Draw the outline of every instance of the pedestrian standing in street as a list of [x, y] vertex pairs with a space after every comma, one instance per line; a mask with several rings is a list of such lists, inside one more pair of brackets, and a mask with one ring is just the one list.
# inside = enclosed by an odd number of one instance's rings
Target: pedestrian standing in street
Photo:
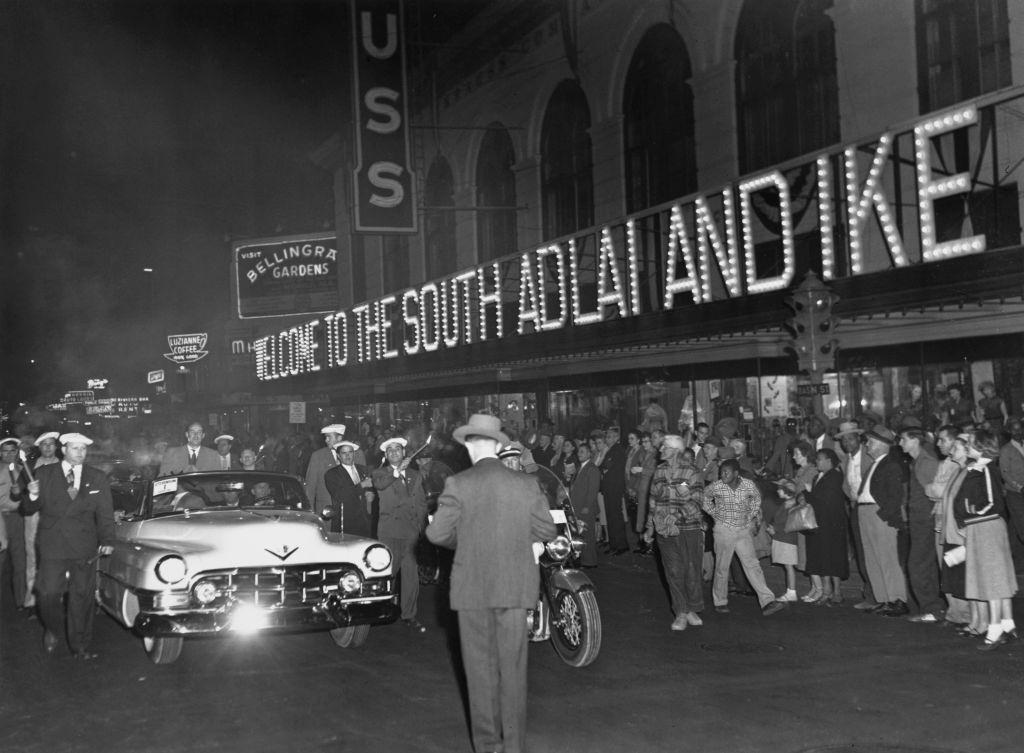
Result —
[[1020, 419], [1014, 418], [1008, 423], [1009, 440], [1001, 447], [999, 457], [999, 469], [1004, 488], [1005, 502], [1012, 534], [1019, 542], [1024, 543], [1024, 425]]
[[14, 602], [18, 610], [24, 610], [29, 593], [26, 589], [27, 575], [27, 565], [25, 513], [20, 507], [28, 479], [19, 460], [20, 439], [9, 437], [0, 441], [0, 508], [7, 536], [6, 552], [3, 556], [10, 564]]
[[848, 530], [853, 546], [854, 559], [862, 585], [862, 599], [853, 606], [858, 610], [869, 610], [878, 605], [874, 598], [864, 561], [863, 541], [861, 537], [857, 501], [857, 497], [863, 478], [870, 470], [873, 460], [868, 453], [863, 441], [864, 433], [856, 421], [841, 422], [835, 436], [840, 442], [845, 454], [843, 469], [844, 480], [843, 489], [847, 499], [849, 521]]
[[472, 740], [477, 753], [488, 751], [523, 752], [526, 748], [527, 650], [527, 610], [536, 606], [539, 590], [539, 571], [533, 552], [532, 543], [549, 541], [558, 533], [546, 499], [534, 478], [505, 468], [497, 457], [499, 448], [510, 443], [496, 417], [475, 413], [466, 424], [453, 431], [455, 440], [465, 445], [474, 466], [448, 479], [432, 522], [427, 528], [427, 537], [435, 544], [457, 550], [451, 578], [450, 605], [458, 614], [462, 661], [466, 672]]
[[186, 430], [186, 445], [167, 448], [163, 454], [159, 473], [160, 477], [198, 471], [211, 471], [218, 470], [220, 466], [219, 455], [212, 449], [201, 445], [206, 432], [200, 423], [191, 423]]
[[590, 446], [584, 442], [580, 442], [577, 452], [579, 468], [573, 479], [570, 489], [570, 498], [574, 511], [584, 526], [582, 536], [584, 547], [580, 557], [581, 567], [590, 568], [597, 566], [598, 497], [601, 479], [600, 471], [592, 461]]
[[976, 604], [987, 626], [984, 642], [977, 648], [982, 651], [994, 650], [1011, 638], [1017, 637], [1011, 601], [1018, 587], [1011, 556], [1005, 521], [1005, 508], [998, 470], [989, 466], [998, 456], [998, 440], [988, 431], [979, 431], [974, 435], [958, 434], [953, 457], [964, 465], [966, 474], [953, 503], [953, 513], [958, 528], [965, 540], [965, 596], [972, 604]]
[[[937, 498], [941, 501], [936, 514], [936, 543], [940, 574], [940, 588], [947, 601], [945, 622], [982, 631], [986, 626], [981, 624], [981, 616], [966, 601], [964, 568], [963, 563], [952, 566], [945, 561], [946, 552], [964, 545], [966, 540], [957, 526], [953, 511], [954, 502], [966, 475], [966, 451], [957, 451], [956, 440], [959, 432], [955, 426], [947, 424], [938, 428], [936, 445], [945, 458], [940, 463], [935, 480], [925, 489], [930, 498]], [[961, 462], [954, 458], [954, 454], [959, 454]]]
[[714, 520], [715, 571], [712, 591], [716, 612], [728, 614], [728, 579], [730, 563], [734, 554], [738, 557], [748, 580], [756, 593], [764, 616], [769, 616], [786, 607], [786, 602], [777, 601], [765, 582], [764, 574], [755, 552], [753, 536], [755, 529], [762, 524], [761, 495], [753, 482], [740, 476], [738, 463], [734, 458], [722, 462], [719, 470], [720, 479], [704, 488], [702, 507]]
[[393, 436], [382, 443], [381, 448], [385, 455], [386, 464], [372, 473], [373, 484], [379, 499], [378, 537], [392, 552], [400, 582], [402, 623], [418, 634], [427, 630], [417, 619], [417, 607], [419, 592], [419, 577], [415, 546], [426, 522], [427, 508], [426, 492], [420, 471], [410, 467], [411, 460], [405, 457], [407, 440]]
[[865, 564], [875, 597], [882, 604], [872, 612], [889, 616], [903, 616], [908, 614], [906, 581], [899, 557], [898, 533], [905, 525], [904, 515], [906, 478], [902, 460], [892, 452], [896, 443], [896, 435], [880, 423], [866, 433], [868, 454], [873, 458], [872, 466], [864, 477], [857, 497], [859, 518], [865, 553]]
[[940, 592], [938, 563], [935, 556], [935, 501], [928, 497], [926, 490], [938, 474], [939, 462], [931, 445], [927, 442], [919, 421], [914, 416], [906, 416], [900, 434], [900, 447], [911, 459], [911, 470], [909, 479], [907, 511], [910, 545], [908, 564], [908, 576], [911, 593], [918, 607], [918, 613], [910, 616], [909, 621], [917, 623], [941, 623], [945, 605]]
[[629, 546], [624, 515], [624, 501], [626, 489], [626, 452], [620, 441], [620, 432], [618, 427], [608, 427], [605, 433], [605, 440], [607, 444], [607, 450], [600, 464], [602, 473], [601, 492], [603, 497], [609, 550], [612, 555], [620, 555], [629, 552]]
[[343, 439], [346, 428], [344, 424], [337, 423], [328, 425], [321, 429], [321, 433], [324, 437], [325, 447], [320, 448], [313, 452], [310, 458], [305, 477], [305, 486], [307, 497], [312, 505], [314, 511], [318, 514], [322, 512], [324, 508], [331, 505], [331, 498], [324, 480], [324, 475], [328, 469], [338, 465], [340, 461], [335, 449]]
[[816, 604], [834, 606], [842, 603], [841, 582], [849, 577], [849, 566], [847, 530], [848, 526], [840, 456], [833, 450], [827, 447], [815, 452], [814, 461], [818, 473], [806, 498], [814, 511], [818, 528], [806, 533], [806, 571], [811, 576], [814, 587], [819, 589], [821, 594]]
[[784, 595], [779, 597], [780, 601], [797, 602], [796, 583], [796, 567], [798, 559], [797, 533], [785, 531], [788, 514], [796, 504], [797, 489], [795, 482], [789, 479], [775, 480], [779, 502], [770, 523], [766, 523], [772, 541], [771, 545], [772, 549], [771, 558], [773, 564], [783, 567], [785, 572], [787, 589]]
[[688, 626], [699, 626], [703, 624], [699, 614], [704, 608], [702, 585], [703, 535], [701, 501], [702, 479], [693, 464], [685, 461], [683, 454], [686, 448], [684, 438], [678, 435], [668, 435], [663, 440], [660, 453], [662, 458], [654, 473], [650, 492], [651, 510], [644, 538], [649, 544], [656, 535], [658, 550], [669, 588], [674, 618], [670, 629], [683, 632]]
[[[26, 564], [26, 593], [24, 605], [27, 609], [36, 606], [35, 585], [38, 564], [37, 547], [39, 513], [24, 515]], [[33, 469], [33, 475], [40, 468], [47, 465], [59, 463], [60, 459], [57, 455], [59, 432], [52, 431], [43, 433], [36, 439], [34, 444], [39, 448], [39, 455], [35, 461]]]
[[92, 636], [96, 582], [96, 558], [113, 553], [114, 535], [113, 506], [107, 477], [100, 469], [84, 465], [91, 440], [78, 432], [59, 436], [65, 453], [63, 461], [40, 468], [35, 480], [28, 484], [28, 498], [23, 504], [27, 513], [40, 512], [37, 596], [40, 617], [44, 628], [44, 651], [53, 653], [64, 634], [74, 656], [84, 661], [97, 657], [89, 649]]
[[242, 449], [239, 456], [240, 469], [247, 471], [254, 471], [258, 470], [258, 457], [256, 452], [252, 447], [247, 447]]

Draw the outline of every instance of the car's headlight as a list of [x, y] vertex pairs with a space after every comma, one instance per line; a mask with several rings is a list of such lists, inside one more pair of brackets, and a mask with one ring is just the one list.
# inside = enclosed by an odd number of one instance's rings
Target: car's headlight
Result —
[[355, 594], [360, 592], [362, 587], [362, 577], [356, 570], [346, 570], [339, 579], [339, 588], [341, 592], [347, 595]]
[[571, 542], [567, 537], [559, 535], [545, 545], [546, 550], [550, 557], [558, 561], [566, 559], [572, 550]]
[[187, 567], [183, 559], [177, 555], [167, 555], [159, 560], [155, 567], [155, 572], [158, 578], [164, 583], [171, 585], [181, 582], [187, 576]]
[[385, 570], [391, 565], [392, 557], [388, 549], [382, 544], [374, 544], [367, 549], [364, 555], [363, 561], [367, 568], [374, 572], [380, 572]]

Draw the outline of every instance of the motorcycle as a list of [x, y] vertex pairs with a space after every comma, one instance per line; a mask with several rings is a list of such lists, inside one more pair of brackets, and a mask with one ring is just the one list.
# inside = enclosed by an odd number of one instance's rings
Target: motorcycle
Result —
[[530, 641], [537, 642], [550, 640], [558, 656], [567, 664], [574, 667], [583, 667], [592, 663], [599, 654], [602, 638], [602, 625], [593, 581], [577, 566], [583, 546], [582, 535], [584, 523], [576, 517], [566, 487], [550, 469], [538, 465], [524, 470], [536, 477], [549, 502], [552, 516], [559, 529], [558, 535], [548, 543], [535, 545], [540, 573], [540, 590], [537, 607], [527, 613]]

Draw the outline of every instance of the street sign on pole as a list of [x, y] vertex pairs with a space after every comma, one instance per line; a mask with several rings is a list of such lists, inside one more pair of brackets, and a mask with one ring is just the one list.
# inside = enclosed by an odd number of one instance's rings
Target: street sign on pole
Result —
[[147, 384], [156, 384], [164, 382], [165, 378], [165, 373], [163, 369], [159, 369], [157, 370], [149, 371], [147, 377]]

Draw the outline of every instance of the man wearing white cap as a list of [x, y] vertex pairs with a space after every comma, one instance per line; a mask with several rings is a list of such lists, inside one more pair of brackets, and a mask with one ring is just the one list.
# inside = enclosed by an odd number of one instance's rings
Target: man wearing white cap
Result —
[[162, 458], [159, 476], [175, 475], [200, 471], [212, 471], [220, 469], [220, 462], [218, 454], [210, 448], [202, 446], [202, 441], [205, 434], [203, 426], [197, 422], [189, 425], [186, 431], [186, 442], [184, 446], [167, 448]]
[[[24, 516], [24, 528], [26, 572], [26, 593], [24, 605], [27, 609], [35, 606], [36, 602], [34, 589], [37, 571], [37, 536], [39, 513]], [[48, 465], [61, 462], [56, 454], [59, 436], [59, 432], [51, 431], [42, 434], [34, 441], [34, 445], [39, 448], [40, 454], [33, 465], [35, 470]]]
[[382, 443], [381, 448], [385, 454], [386, 464], [372, 473], [373, 484], [379, 496], [379, 516], [377, 536], [391, 551], [397, 565], [401, 595], [401, 615], [403, 624], [420, 633], [427, 629], [416, 619], [419, 585], [418, 564], [415, 553], [416, 542], [426, 523], [427, 507], [426, 491], [420, 471], [409, 467], [411, 460], [405, 457], [407, 440], [393, 436]]
[[238, 461], [231, 453], [232, 445], [234, 437], [228, 434], [223, 434], [215, 437], [214, 442], [218, 456], [218, 470], [239, 470], [241, 467]]
[[451, 576], [450, 607], [458, 612], [460, 642], [468, 692], [472, 739], [475, 751], [502, 750], [508, 753], [520, 753], [526, 748], [527, 611], [536, 605], [539, 589], [539, 573], [533, 552], [534, 541], [548, 542], [558, 534], [546, 499], [534, 477], [507, 469], [497, 457], [498, 449], [510, 442], [497, 417], [477, 413], [452, 433], [455, 440], [465, 445], [474, 467], [450, 477], [438, 501], [438, 509], [425, 533], [433, 544], [458, 550]]
[[331, 531], [369, 537], [373, 535], [372, 520], [373, 483], [366, 466], [355, 463], [355, 452], [360, 449], [356, 443], [344, 440], [335, 447], [341, 464], [327, 470], [324, 475], [324, 482], [331, 498], [334, 515], [331, 519]]
[[327, 470], [339, 464], [340, 460], [336, 452], [335, 448], [342, 442], [346, 428], [344, 424], [336, 423], [321, 428], [326, 446], [318, 449], [311, 454], [305, 477], [305, 485], [307, 497], [312, 504], [315, 512], [321, 513], [324, 508], [331, 505], [331, 497], [325, 484], [324, 477]]
[[13, 437], [7, 437], [0, 441], [0, 507], [7, 539], [7, 553], [11, 566], [12, 584], [14, 600], [18, 609], [23, 609], [26, 602], [27, 565], [24, 516], [19, 509], [28, 480], [19, 459], [20, 439]]
[[[59, 437], [64, 449], [64, 461], [39, 468], [36, 479], [28, 484], [29, 498], [22, 503], [27, 513], [40, 512], [39, 535], [39, 563], [37, 585], [39, 611], [44, 629], [44, 649], [48, 653], [55, 651], [66, 624], [67, 643], [75, 657], [84, 660], [96, 658], [89, 650], [92, 634], [96, 580], [96, 557], [111, 555], [115, 538], [112, 500], [106, 475], [100, 470], [84, 464], [90, 439], [79, 433], [68, 433]], [[66, 620], [64, 601], [67, 593]]]

